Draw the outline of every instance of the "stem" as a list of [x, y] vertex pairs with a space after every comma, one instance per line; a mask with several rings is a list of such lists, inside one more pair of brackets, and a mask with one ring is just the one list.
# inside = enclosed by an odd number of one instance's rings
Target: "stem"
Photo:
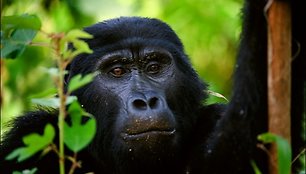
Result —
[[47, 43], [42, 43], [34, 42], [30, 42], [29, 45], [32, 46], [46, 47], [50, 47], [51, 46]]
[[64, 124], [66, 113], [66, 97], [63, 90], [64, 85], [63, 84], [63, 79], [64, 71], [61, 66], [61, 60], [59, 60], [60, 65], [59, 68], [59, 86], [58, 91], [60, 100], [59, 117], [58, 125], [59, 129], [59, 144], [60, 166], [60, 174], [64, 174], [65, 172], [64, 147]]
[[74, 156], [71, 158], [69, 158], [72, 163], [72, 165], [70, 169], [69, 174], [73, 174], [76, 168], [79, 167], [80, 167], [80, 165], [78, 161], [77, 160], [77, 153], [74, 153]]
[[67, 96], [64, 92], [64, 78], [66, 65], [65, 61], [60, 52], [60, 41], [63, 36], [62, 34], [58, 34], [53, 36], [55, 47], [56, 54], [57, 58], [57, 61], [59, 72], [57, 83], [58, 93], [60, 100], [58, 127], [59, 127], [59, 156], [60, 174], [65, 174], [65, 163], [64, 144], [64, 125], [66, 114], [66, 100]]

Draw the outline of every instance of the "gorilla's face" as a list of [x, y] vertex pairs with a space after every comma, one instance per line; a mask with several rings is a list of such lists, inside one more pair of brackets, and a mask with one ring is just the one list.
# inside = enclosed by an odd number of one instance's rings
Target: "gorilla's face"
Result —
[[162, 161], [175, 158], [179, 151], [187, 144], [191, 129], [196, 119], [196, 113], [204, 96], [202, 91], [205, 87], [191, 67], [183, 51], [182, 45], [173, 31], [165, 24], [156, 20], [144, 18], [119, 18], [119, 20], [102, 23], [87, 28], [88, 32], [94, 35], [94, 39], [87, 41], [95, 53], [88, 55], [82, 55], [73, 61], [70, 68], [70, 76], [80, 73], [85, 74], [96, 70], [98, 74], [92, 83], [79, 90], [75, 93], [87, 111], [94, 115], [98, 121], [98, 128], [95, 140], [91, 144], [91, 149], [94, 156], [99, 159], [106, 156], [112, 161], [134, 160], [140, 162], [149, 161]]
[[98, 69], [100, 73], [94, 83], [98, 84], [100, 89], [103, 89], [115, 97], [109, 100], [118, 100], [119, 110], [115, 118], [115, 124], [113, 128], [115, 131], [115, 139], [116, 143], [126, 147], [130, 153], [143, 151], [147, 152], [156, 153], [166, 147], [162, 146], [173, 146], [175, 141], [176, 129], [176, 121], [173, 113], [168, 106], [167, 101], [166, 94], [173, 81], [171, 78], [175, 78], [173, 59], [171, 54], [165, 49], [153, 47], [142, 47], [138, 49], [129, 49], [127, 48], [108, 53], [102, 56], [98, 64]]

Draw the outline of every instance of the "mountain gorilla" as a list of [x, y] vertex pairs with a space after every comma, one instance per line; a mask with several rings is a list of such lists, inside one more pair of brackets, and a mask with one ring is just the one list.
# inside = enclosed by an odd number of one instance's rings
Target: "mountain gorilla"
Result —
[[[254, 173], [249, 161], [255, 160], [263, 172], [267, 171], [265, 153], [256, 147], [258, 134], [266, 131], [267, 105], [266, 21], [262, 12], [266, 1], [250, 1], [245, 3], [244, 12], [244, 22], [239, 53], [235, 73], [232, 99], [230, 103], [226, 106], [216, 104], [212, 105], [203, 104], [207, 96], [207, 84], [201, 81], [191, 65], [180, 40], [171, 28], [160, 20], [136, 17], [123, 17], [102, 22], [84, 29], [95, 37], [86, 41], [95, 53], [78, 55], [70, 65], [68, 69], [67, 81], [77, 74], [87, 74], [93, 72], [99, 72], [92, 82], [74, 93], [87, 112], [91, 113], [97, 120], [97, 133], [92, 143], [84, 150], [78, 154], [78, 159], [82, 161], [82, 168], [76, 170], [76, 174], [89, 172], [100, 173], [136, 174], [145, 173], [172, 173], [176, 174], [191, 173], [213, 173], [220, 174], [227, 173], [238, 174]], [[48, 122], [57, 125], [57, 113], [41, 110], [28, 113], [14, 120], [11, 131], [6, 135], [1, 147], [0, 155], [1, 173], [10, 173], [15, 170], [38, 168], [38, 173], [58, 173], [57, 155], [51, 152], [41, 157], [40, 153], [25, 162], [8, 161], [4, 160], [5, 156], [18, 147], [23, 146], [22, 137], [33, 132], [42, 132], [44, 127]], [[295, 125], [293, 133], [300, 133], [300, 123], [303, 110], [303, 86], [305, 79], [302, 75], [305, 54], [304, 45], [306, 41], [301, 39], [305, 27], [294, 20], [293, 31], [294, 38], [300, 45], [299, 53], [293, 63], [293, 84], [292, 95], [296, 97], [292, 104], [292, 120]], [[302, 5], [293, 4], [295, 9], [293, 16], [302, 14]], [[303, 142], [294, 134], [292, 138], [295, 149]], [[66, 169], [71, 167], [68, 163]]]

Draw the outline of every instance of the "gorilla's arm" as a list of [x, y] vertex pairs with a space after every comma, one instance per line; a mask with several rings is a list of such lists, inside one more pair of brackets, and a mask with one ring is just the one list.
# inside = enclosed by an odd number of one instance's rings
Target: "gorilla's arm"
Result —
[[11, 128], [9, 132], [3, 137], [3, 141], [1, 143], [0, 149], [0, 153], [1, 173], [11, 173], [14, 171], [21, 171], [25, 169], [32, 169], [35, 165], [35, 167], [44, 166], [43, 169], [38, 168], [41, 172], [46, 171], [53, 171], [57, 173], [56, 167], [51, 164], [57, 164], [53, 162], [58, 160], [57, 156], [53, 153], [50, 153], [43, 157], [40, 156], [41, 153], [39, 152], [28, 160], [21, 162], [17, 165], [17, 159], [11, 160], [5, 160], [6, 156], [12, 152], [16, 149], [20, 147], [24, 147], [24, 143], [22, 142], [22, 138], [27, 135], [31, 133], [37, 133], [42, 134], [45, 126], [47, 123], [51, 123], [57, 129], [56, 123], [57, 125], [57, 117], [56, 112], [50, 111], [52, 112], [40, 110], [42, 111], [29, 112], [22, 116], [18, 117], [11, 121], [9, 127]]
[[[59, 158], [57, 154], [53, 151], [51, 151], [46, 154], [42, 154], [42, 151], [37, 152], [37, 153], [26, 160], [21, 162], [17, 162], [17, 159], [9, 160], [5, 160], [6, 157], [17, 148], [25, 146], [22, 140], [24, 136], [34, 133], [43, 134], [44, 129], [47, 124], [51, 123], [56, 130], [56, 135], [54, 139], [54, 143], [58, 146], [58, 128], [57, 124], [58, 120], [58, 111], [39, 110], [39, 111], [30, 112], [18, 117], [11, 121], [8, 126], [11, 127], [10, 131], [5, 134], [1, 143], [0, 150], [0, 169], [1, 173], [6, 174], [13, 173], [13, 171], [22, 171], [26, 169], [30, 169], [37, 168], [39, 173], [45, 174], [50, 173], [54, 174], [59, 172], [59, 167], [58, 162]], [[82, 162], [82, 168], [77, 170], [75, 173], [86, 173], [96, 171], [101, 171], [99, 165], [96, 165], [95, 160], [88, 154], [86, 150], [78, 152], [78, 160]], [[65, 167], [67, 174], [72, 164], [66, 159]], [[67, 155], [74, 155], [71, 151], [66, 148], [64, 153]]]
[[[247, 0], [244, 2], [243, 15], [243, 22], [240, 45], [239, 47], [235, 69], [232, 98], [226, 110], [224, 115], [217, 124], [214, 131], [208, 140], [203, 146], [205, 155], [202, 158], [201, 163], [195, 168], [203, 173], [233, 173], [237, 174], [242, 173], [253, 173], [253, 169], [250, 164], [253, 159], [263, 173], [268, 173], [267, 162], [267, 157], [264, 151], [256, 147], [257, 141], [257, 135], [267, 131], [267, 34], [267, 23], [264, 14], [264, 8], [267, 2], [263, 0], [259, 1]], [[303, 115], [303, 85], [305, 89], [305, 76], [303, 77], [299, 74], [305, 74], [305, 52], [304, 48], [305, 40], [305, 32], [300, 31], [306, 28], [297, 22], [298, 16], [305, 16], [305, 12], [301, 9], [300, 0], [292, 3], [293, 21], [293, 49], [292, 53], [294, 56], [299, 49], [299, 56], [298, 54], [293, 61], [292, 70], [293, 71], [292, 78], [291, 118], [292, 126], [291, 132], [292, 136], [293, 156], [296, 156], [303, 145], [301, 136], [302, 128], [301, 124]], [[297, 44], [295, 42], [301, 44], [300, 49], [295, 48]], [[294, 171], [297, 166], [293, 166]]]
[[265, 121], [267, 114], [267, 90], [266, 92], [267, 84], [266, 76], [267, 71], [266, 54], [266, 22], [262, 12], [265, 1], [260, 1], [261, 5], [256, 1], [247, 1], [244, 6], [243, 27], [239, 52], [235, 69], [233, 90], [233, 95], [224, 115], [217, 124], [214, 131], [210, 136], [204, 147], [205, 151], [204, 162], [205, 165], [199, 166], [201, 172], [224, 173], [253, 173], [250, 164], [250, 159], [254, 159], [254, 152], [256, 149], [256, 136], [261, 132], [266, 131], [266, 125]]

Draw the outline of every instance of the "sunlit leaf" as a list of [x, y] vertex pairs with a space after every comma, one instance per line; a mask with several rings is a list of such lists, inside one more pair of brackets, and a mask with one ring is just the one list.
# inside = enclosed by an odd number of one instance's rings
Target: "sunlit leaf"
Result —
[[34, 133], [27, 135], [24, 138], [23, 136], [23, 141], [25, 145], [25, 147], [21, 147], [16, 149], [12, 152], [6, 157], [6, 160], [11, 160], [17, 157], [17, 161], [20, 162], [27, 159], [32, 156], [36, 153], [44, 148], [52, 142], [55, 136], [55, 131], [52, 125], [51, 124], [47, 124], [45, 127], [43, 135], [39, 135], [38, 133]]
[[40, 30], [41, 26], [41, 24], [40, 20], [36, 15], [24, 14], [23, 15], [19, 15], [7, 16], [2, 17], [1, 22], [4, 29], [4, 30], [13, 29], [11, 28], [18, 29], [25, 29]]
[[57, 89], [53, 87], [54, 88], [49, 88], [49, 89], [44, 91], [40, 93], [35, 94], [29, 97], [32, 98], [42, 98], [46, 97], [55, 96], [57, 92]]
[[260, 134], [257, 138], [265, 143], [271, 143], [276, 142], [278, 161], [278, 166], [279, 174], [286, 174], [291, 173], [291, 162], [292, 154], [290, 145], [287, 140], [277, 135], [270, 133], [263, 133], [265, 134]]
[[32, 103], [43, 106], [55, 108], [59, 108], [60, 104], [60, 102], [59, 98], [40, 98], [38, 99], [34, 99], [30, 100], [32, 101]]
[[[68, 111], [71, 119], [71, 126], [66, 123], [65, 122], [64, 129], [64, 141], [68, 148], [73, 151], [76, 152], [80, 151], [90, 143], [94, 137], [96, 130], [96, 120], [89, 114], [84, 111], [77, 101], [74, 101], [69, 107]], [[88, 119], [83, 123], [82, 124], [82, 119], [83, 115], [87, 115], [86, 119]]]
[[76, 51], [69, 50], [65, 50], [63, 53], [63, 57], [66, 59], [70, 59], [74, 57], [74, 52]]
[[[52, 77], [58, 77], [59, 75], [59, 69], [54, 67], [49, 68], [43, 67], [41, 67], [41, 70], [46, 73]], [[68, 72], [66, 69], [64, 72], [64, 75], [68, 74]]]
[[52, 68], [43, 68], [44, 72], [48, 73], [49, 75], [55, 77], [59, 75], [59, 69], [54, 67], [50, 67]]
[[[55, 108], [59, 108], [60, 104], [60, 99], [55, 97], [53, 98], [47, 98], [31, 99], [32, 103], [43, 106]], [[76, 100], [77, 100], [77, 97], [75, 96], [71, 96], [67, 97], [66, 101], [66, 105], [70, 104], [71, 103]]]
[[82, 77], [81, 74], [79, 74], [75, 76], [69, 81], [68, 90], [68, 92], [71, 92], [89, 83], [94, 79], [95, 75], [96, 74], [88, 74]]
[[93, 38], [94, 37], [90, 34], [84, 31], [78, 29], [74, 29], [70, 31], [66, 34], [66, 39], [70, 41], [80, 38], [87, 39]]
[[72, 44], [73, 44], [75, 49], [76, 49], [77, 52], [82, 53], [92, 53], [93, 51], [91, 50], [86, 42], [81, 40], [72, 40]]
[[[82, 53], [92, 53], [92, 50], [91, 50], [86, 42], [80, 39], [89, 39], [93, 37], [93, 36], [84, 31], [76, 29], [73, 30], [69, 31], [61, 41], [60, 43], [61, 51], [64, 56], [64, 58], [69, 59], [70, 59]], [[73, 50], [68, 50], [68, 43], [72, 44], [73, 46]]]
[[86, 42], [81, 40], [73, 40], [69, 42], [72, 43], [73, 47], [74, 47], [73, 51], [71, 50], [65, 50], [63, 53], [65, 59], [70, 59], [75, 57], [80, 54], [84, 53], [88, 53], [89, 54], [94, 52], [91, 50]]
[[36, 168], [34, 168], [30, 170], [29, 169], [25, 170], [21, 171], [23, 172], [15, 171], [12, 173], [14, 174], [35, 174], [36, 173], [38, 169]]

